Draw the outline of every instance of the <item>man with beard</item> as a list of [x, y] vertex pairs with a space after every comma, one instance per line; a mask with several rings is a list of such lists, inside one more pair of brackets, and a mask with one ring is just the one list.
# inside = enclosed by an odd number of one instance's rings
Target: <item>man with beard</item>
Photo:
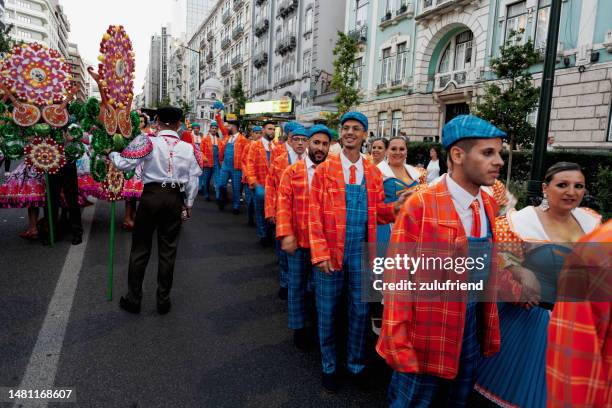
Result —
[[271, 121], [266, 121], [263, 127], [264, 136], [251, 147], [247, 161], [247, 182], [254, 196], [256, 229], [257, 234], [260, 239], [260, 243], [264, 246], [268, 246], [272, 244], [273, 236], [273, 231], [271, 226], [266, 223], [265, 216], [265, 185], [273, 153], [279, 146], [274, 142], [275, 132], [275, 124]]
[[[309, 194], [310, 186], [316, 167], [327, 159], [331, 136], [331, 131], [324, 125], [314, 125], [308, 133], [308, 153], [305, 158], [288, 167], [283, 174], [278, 188], [276, 216], [276, 234], [281, 243], [281, 248], [288, 256], [288, 306], [289, 328], [294, 330], [294, 345], [301, 350], [307, 350], [309, 343], [305, 327], [306, 313], [305, 301], [306, 285], [311, 270], [310, 246], [308, 232], [309, 228], [308, 223]], [[293, 132], [294, 138], [302, 131]]]
[[[479, 361], [498, 352], [500, 348], [500, 335], [497, 305], [489, 296], [484, 303], [471, 298], [468, 293], [460, 293], [461, 298], [447, 299], [447, 292], [440, 292], [437, 301], [393, 291], [384, 293], [384, 309], [382, 327], [376, 350], [394, 370], [387, 396], [387, 405], [391, 407], [432, 406], [467, 407], [467, 400], [474, 387]], [[412, 195], [400, 211], [393, 229], [390, 252], [387, 257], [425, 254], [429, 257], [456, 257], [458, 251], [464, 252], [472, 259], [482, 257], [487, 260], [479, 277], [491, 283], [486, 285], [489, 290], [496, 284], [491, 274], [497, 269], [489, 253], [491, 242], [495, 242], [494, 229], [497, 207], [495, 200], [480, 188], [494, 184], [504, 163], [501, 157], [502, 141], [507, 135], [488, 122], [472, 115], [460, 115], [445, 125], [442, 134], [442, 143], [451, 163], [452, 173], [443, 175], [439, 182]], [[398, 282], [406, 276], [400, 270], [390, 269], [385, 272], [385, 281], [390, 283]], [[401, 243], [415, 243], [414, 252], [397, 253]], [[416, 277], [429, 276], [436, 272], [419, 268], [410, 272]], [[453, 279], [473, 280], [474, 276], [452, 274]]]
[[[281, 177], [286, 168], [302, 159], [305, 152], [308, 140], [308, 132], [303, 126], [293, 126], [285, 144], [285, 151], [279, 154], [273, 159], [266, 179], [265, 192], [265, 217], [267, 222], [272, 225], [276, 224], [277, 201], [277, 192]], [[287, 254], [281, 248], [280, 242], [276, 240], [276, 251], [279, 265], [280, 279], [279, 298], [283, 300], [287, 300], [287, 283], [288, 265]]]
[[363, 159], [360, 150], [362, 142], [367, 135], [368, 125], [367, 117], [359, 112], [348, 112], [341, 117], [341, 136], [343, 149], [339, 155], [330, 155], [326, 161], [317, 167], [312, 180], [309, 205], [309, 237], [312, 259], [318, 321], [318, 329], [322, 362], [322, 386], [329, 392], [337, 391], [337, 363], [335, 341], [335, 323], [338, 306], [344, 289], [348, 295], [348, 324], [347, 367], [352, 379], [357, 385], [365, 387], [368, 383], [365, 367], [366, 348], [365, 343], [368, 324], [368, 303], [361, 297], [362, 283], [362, 258], [364, 254], [364, 244], [376, 242], [376, 225], [393, 222], [395, 218], [394, 210], [398, 209], [406, 198], [402, 197], [396, 202], [385, 204], [382, 175], [375, 165]]

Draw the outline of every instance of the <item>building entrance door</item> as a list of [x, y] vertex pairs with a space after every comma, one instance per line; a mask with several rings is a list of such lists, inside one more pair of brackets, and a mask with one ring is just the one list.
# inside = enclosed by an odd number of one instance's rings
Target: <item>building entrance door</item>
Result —
[[457, 116], [470, 113], [469, 106], [467, 103], [463, 102], [461, 103], [447, 104], [446, 106], [445, 123], [447, 123], [451, 120]]

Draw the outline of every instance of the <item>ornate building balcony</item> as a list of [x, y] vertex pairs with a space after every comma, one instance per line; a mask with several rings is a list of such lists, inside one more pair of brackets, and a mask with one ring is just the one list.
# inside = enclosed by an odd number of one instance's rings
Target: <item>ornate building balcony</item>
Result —
[[207, 33], [207, 37], [206, 37], [208, 41], [212, 41], [213, 37], [214, 39], [214, 34], [212, 30], [209, 30]]
[[367, 25], [364, 25], [349, 31], [348, 36], [354, 40], [359, 44], [365, 44], [367, 43], [367, 39], [368, 29]]
[[225, 75], [229, 74], [230, 70], [230, 65], [227, 63], [226, 63], [222, 65], [220, 71], [221, 75], [225, 76]]
[[259, 37], [266, 33], [269, 27], [269, 20], [266, 18], [262, 18], [256, 22], [254, 28], [254, 32], [257, 37]]
[[235, 68], [241, 65], [243, 61], [242, 56], [239, 55], [239, 56], [234, 57], [232, 60], [232, 67]]
[[294, 50], [297, 44], [296, 37], [294, 34], [285, 35], [277, 45], [275, 50], [277, 54], [284, 55]]
[[228, 37], [224, 37], [226, 38], [222, 38], [221, 43], [221, 48], [224, 49], [228, 48], [230, 46], [231, 42], [230, 38]]
[[259, 52], [253, 56], [253, 65], [258, 69], [268, 63], [268, 53], [266, 52]]
[[243, 4], [244, 4], [244, 0], [234, 0], [233, 3], [233, 9], [234, 11], [238, 11]]
[[297, 9], [299, 5], [299, 0], [284, 0], [280, 2], [278, 7], [277, 16], [284, 18], [290, 15], [293, 11], [297, 10]]
[[206, 62], [210, 64], [211, 63], [213, 62], [213, 55], [212, 51], [210, 52], [206, 55]]
[[241, 23], [233, 29], [232, 34], [232, 38], [235, 40], [239, 38], [244, 32], [244, 29]]
[[401, 21], [407, 18], [415, 17], [414, 16], [415, 9], [413, 4], [404, 4], [398, 9], [394, 11], [389, 11], [382, 17], [379, 25], [382, 31], [388, 26], [397, 25]]

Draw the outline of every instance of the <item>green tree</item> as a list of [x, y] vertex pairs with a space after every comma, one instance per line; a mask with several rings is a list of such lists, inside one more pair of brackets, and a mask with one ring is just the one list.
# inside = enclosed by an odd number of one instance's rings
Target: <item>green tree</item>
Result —
[[518, 147], [525, 148], [531, 148], [535, 134], [535, 129], [527, 120], [528, 115], [533, 112], [537, 105], [540, 91], [539, 87], [535, 87], [529, 68], [540, 61], [540, 54], [535, 50], [531, 38], [523, 43], [522, 39], [523, 31], [512, 32], [506, 42], [500, 49], [500, 57], [491, 59], [490, 68], [498, 80], [486, 85], [484, 97], [478, 99], [472, 110], [477, 115], [489, 121], [507, 133], [509, 137], [509, 149], [508, 168], [506, 186], [511, 182], [512, 151]]
[[183, 99], [180, 99], [178, 102], [178, 107], [181, 108], [185, 116], [187, 116], [190, 112], [191, 114], [192, 107], [188, 102]]
[[342, 32], [338, 32], [338, 38], [333, 53], [335, 57], [333, 64], [334, 66], [334, 72], [330, 85], [331, 89], [337, 92], [335, 99], [337, 106], [338, 112], [334, 114], [328, 114], [327, 119], [329, 126], [333, 128], [337, 128], [339, 124], [339, 118], [345, 113], [351, 110], [360, 103], [361, 99], [357, 82], [358, 78], [354, 67], [356, 55], [358, 52], [358, 44], [353, 38]]
[[234, 86], [231, 90], [231, 96], [234, 101], [234, 113], [238, 119], [241, 128], [244, 128], [243, 118], [241, 114], [245, 107], [247, 100], [243, 87], [243, 81], [241, 75], [238, 74], [236, 82]]
[[11, 25], [6, 26], [3, 30], [0, 30], [0, 54], [6, 53], [11, 51], [15, 43], [15, 41], [11, 38], [9, 34], [13, 27], [12, 23]]
[[169, 97], [166, 97], [160, 100], [155, 103], [155, 108], [159, 108], [172, 106], [171, 105], [171, 101]]

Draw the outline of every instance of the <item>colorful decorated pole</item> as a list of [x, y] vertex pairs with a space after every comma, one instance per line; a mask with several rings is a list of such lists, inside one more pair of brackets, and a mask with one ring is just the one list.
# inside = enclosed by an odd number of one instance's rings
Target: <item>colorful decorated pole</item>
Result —
[[[107, 155], [110, 150], [121, 151], [138, 130], [137, 122], [134, 129], [133, 118], [130, 111], [133, 98], [133, 85], [135, 65], [134, 54], [131, 41], [122, 25], [109, 26], [103, 36], [100, 45], [98, 72], [94, 72], [92, 67], [88, 67], [88, 72], [97, 83], [100, 90], [102, 100], [99, 106], [98, 121], [104, 126], [94, 134], [95, 142], [94, 149], [97, 155]], [[104, 169], [104, 178], [103, 185], [107, 200], [111, 202], [111, 219], [109, 244], [107, 295], [108, 301], [112, 300], [115, 240], [116, 208], [115, 202], [122, 199], [122, 192], [125, 179], [124, 173], [120, 172], [106, 157], [102, 160], [98, 158], [91, 165], [98, 170]]]

